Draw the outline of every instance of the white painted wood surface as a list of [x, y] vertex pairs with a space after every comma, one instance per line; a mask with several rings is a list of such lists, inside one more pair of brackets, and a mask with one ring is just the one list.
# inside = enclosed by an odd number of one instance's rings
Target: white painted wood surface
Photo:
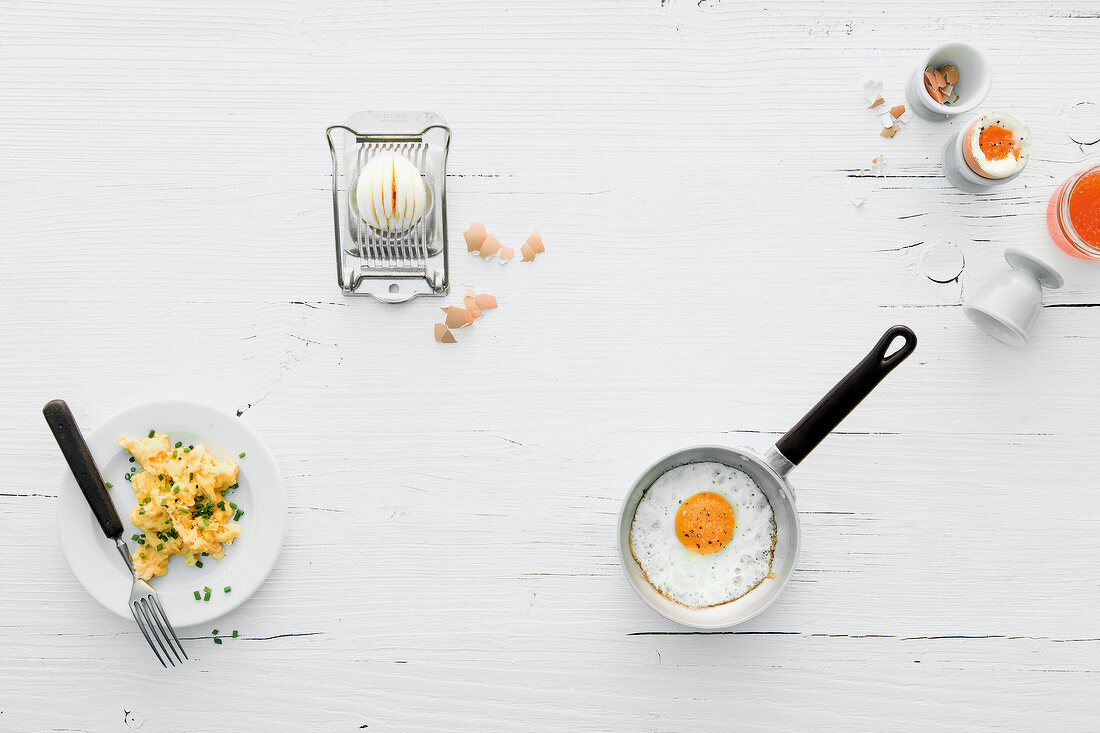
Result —
[[[1045, 236], [1044, 205], [1053, 187], [1099, 151], [1068, 140], [1061, 110], [1100, 95], [1100, 4], [926, 2], [918, 5], [700, 2], [198, 2], [176, 3], [0, 2], [0, 248], [2, 252], [0, 564], [0, 731], [369, 730], [1096, 730], [1100, 704], [1097, 435], [1100, 265], [1070, 261]], [[186, 629], [193, 663], [161, 671], [135, 629], [96, 605], [76, 584], [57, 546], [54, 516], [61, 460], [38, 411], [49, 398], [66, 397], [87, 430], [125, 406], [162, 395], [195, 396], [241, 414], [275, 450], [288, 484], [291, 523], [283, 555], [266, 586], [218, 629], [240, 629], [243, 639], [215, 647], [208, 628]], [[639, 603], [619, 570], [614, 541], [618, 504], [636, 475], [665, 452], [696, 443], [768, 446], [895, 322], [910, 323], [922, 339], [917, 352], [797, 470], [804, 550], [790, 588], [767, 613], [728, 634], [686, 634]], [[538, 226], [549, 250], [533, 264], [498, 265], [453, 252], [453, 283], [499, 295], [501, 306], [448, 347], [433, 343], [434, 299], [397, 307], [341, 297], [335, 285], [324, 127], [368, 108], [439, 110], [454, 128], [448, 196], [452, 239], [474, 218], [514, 244]], [[937, 174], [941, 142], [959, 125], [916, 121], [888, 142], [861, 100], [862, 82], [881, 77], [893, 103], [921, 52], [954, 36], [976, 42], [994, 61], [995, 85], [983, 109], [1009, 108], [1033, 126], [1034, 158], [1019, 182], [984, 198], [957, 193]], [[981, 335], [961, 316], [960, 300], [998, 270], [1005, 245], [1021, 245], [1058, 263], [1068, 284], [1049, 298], [1030, 349], [1014, 351]], [[947, 238], [967, 257], [960, 281], [937, 287], [920, 270], [923, 247]], [[858, 177], [881, 152], [891, 161], [887, 178]]]

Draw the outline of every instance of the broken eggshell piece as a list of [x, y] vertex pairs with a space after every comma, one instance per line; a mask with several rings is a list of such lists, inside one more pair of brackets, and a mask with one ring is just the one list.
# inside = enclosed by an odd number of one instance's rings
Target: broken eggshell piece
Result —
[[487, 233], [484, 224], [480, 222], [472, 222], [469, 226], [468, 230], [463, 233], [469, 252], [479, 251], [487, 236]]
[[495, 296], [483, 293], [473, 296], [475, 301], [479, 307], [485, 310], [497, 308], [497, 300]]
[[445, 324], [447, 328], [456, 329], [463, 328], [474, 322], [474, 316], [465, 307], [455, 306], [448, 306], [440, 308], [446, 315]]
[[502, 249], [502, 245], [495, 234], [489, 234], [480, 247], [479, 254], [483, 259], [487, 259]]
[[464, 299], [464, 305], [467, 310], [475, 320], [479, 318], [484, 314], [482, 310], [478, 305], [474, 297], [467, 295]]
[[869, 80], [864, 83], [863, 88], [865, 98], [872, 108], [876, 105], [876, 101], [882, 97], [883, 89], [883, 83], [879, 80]]
[[435, 341], [445, 343], [454, 343], [457, 341], [450, 329], [459, 329], [467, 327], [483, 316], [484, 310], [496, 308], [497, 302], [496, 297], [485, 293], [479, 294], [467, 287], [464, 299], [464, 306], [448, 306], [440, 308], [445, 314], [445, 322], [435, 324], [434, 329]]
[[526, 243], [531, 246], [532, 251], [536, 254], [545, 252], [545, 248], [540, 234], [537, 229], [532, 231], [531, 235], [527, 238]]
[[456, 343], [456, 339], [447, 326], [443, 323], [436, 323], [434, 326], [434, 334], [436, 342], [445, 343]]

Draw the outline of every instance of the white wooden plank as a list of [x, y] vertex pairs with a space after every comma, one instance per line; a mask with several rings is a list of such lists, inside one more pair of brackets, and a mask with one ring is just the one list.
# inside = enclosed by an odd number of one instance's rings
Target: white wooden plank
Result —
[[[193, 730], [195, 699], [175, 691], [217, 687], [232, 702], [215, 714], [219, 730], [538, 730], [1087, 729], [1098, 713], [1096, 524], [1100, 508], [1093, 466], [1100, 293], [1091, 263], [1070, 261], [1048, 243], [1042, 212], [1052, 189], [1097, 153], [1068, 139], [1062, 109], [1096, 94], [1098, 9], [1082, 5], [929, 1], [918, 9], [869, 3], [578, 2], [200, 2], [178, 5], [0, 2], [0, 248], [5, 277], [0, 345], [3, 601], [0, 730]], [[54, 514], [61, 463], [37, 412], [47, 399], [64, 395], [88, 430], [122, 407], [165, 394], [199, 396], [255, 426], [277, 455], [287, 480], [291, 523], [282, 558], [265, 587], [217, 628], [239, 628], [243, 638], [215, 647], [208, 627], [184, 630], [195, 662], [168, 673], [154, 668], [138, 632], [94, 603], [76, 584], [56, 546]], [[794, 474], [805, 543], [790, 589], [767, 613], [728, 634], [686, 634], [635, 599], [619, 569], [613, 535], [619, 503], [637, 474], [663, 454], [690, 444], [769, 446], [896, 321], [915, 327], [920, 348]], [[453, 282], [499, 295], [502, 305], [447, 349], [430, 340], [435, 300], [393, 308], [340, 296], [334, 282], [325, 126], [369, 107], [438, 109], [455, 129], [448, 190], [451, 240], [474, 218], [515, 244], [538, 226], [549, 251], [534, 264], [497, 265], [454, 251]], [[961, 195], [938, 176], [938, 148], [959, 123], [915, 122], [885, 142], [859, 91], [865, 78], [882, 78], [893, 103], [923, 50], [954, 36], [974, 41], [994, 60], [995, 85], [983, 108], [1009, 108], [1032, 124], [1037, 146], [1021, 183], [984, 197]], [[975, 332], [958, 305], [996, 271], [1009, 244], [1047, 256], [1067, 274], [1025, 351], [1012, 351]], [[958, 282], [938, 286], [922, 273], [921, 253], [936, 240], [954, 241], [967, 260]], [[858, 175], [881, 152], [892, 162], [885, 178]], [[166, 323], [192, 326], [179, 357]]]

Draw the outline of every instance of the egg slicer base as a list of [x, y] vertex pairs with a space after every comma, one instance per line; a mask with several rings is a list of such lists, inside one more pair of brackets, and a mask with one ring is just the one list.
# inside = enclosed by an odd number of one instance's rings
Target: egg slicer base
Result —
[[[346, 124], [331, 126], [325, 130], [332, 160], [332, 191], [337, 272], [339, 286], [345, 295], [368, 295], [387, 303], [403, 302], [420, 295], [441, 296], [448, 292], [449, 277], [445, 183], [450, 131], [441, 115], [429, 112], [363, 112], [351, 116]], [[375, 229], [360, 217], [355, 202], [355, 188], [360, 173], [373, 157], [387, 153], [394, 153], [408, 158], [424, 178], [430, 194], [429, 208], [406, 232], [389, 232]]]

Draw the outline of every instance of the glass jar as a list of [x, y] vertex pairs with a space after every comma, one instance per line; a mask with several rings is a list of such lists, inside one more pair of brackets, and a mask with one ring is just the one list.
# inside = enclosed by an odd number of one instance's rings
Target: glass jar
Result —
[[1068, 254], [1081, 259], [1100, 260], [1100, 165], [1095, 165], [1073, 175], [1058, 188], [1051, 197], [1047, 211], [1047, 221], [1049, 233], [1055, 243]]

